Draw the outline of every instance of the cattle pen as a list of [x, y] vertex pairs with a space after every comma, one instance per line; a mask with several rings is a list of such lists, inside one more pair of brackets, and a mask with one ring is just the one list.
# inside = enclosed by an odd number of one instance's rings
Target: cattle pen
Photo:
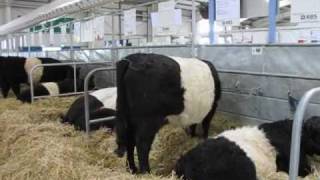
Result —
[[[190, 65], [182, 64], [196, 60], [207, 62], [216, 68], [219, 85], [214, 82], [212, 91], [217, 92], [221, 89], [221, 99], [215, 103], [215, 93], [211, 104], [217, 103], [217, 112], [213, 116], [209, 129], [209, 139], [219, 138], [223, 133], [249, 126], [253, 127], [288, 119], [293, 121], [289, 131], [291, 141], [285, 145], [280, 140], [275, 142], [287, 147], [285, 158], [276, 157], [275, 165], [276, 171], [261, 171], [245, 150], [241, 149], [254, 164], [256, 180], [316, 180], [320, 177], [320, 134], [312, 134], [319, 139], [313, 147], [319, 151], [306, 159], [308, 169], [306, 174], [301, 173], [306, 161], [301, 159], [309, 149], [304, 148], [305, 126], [306, 120], [315, 117], [320, 117], [320, 75], [320, 46], [318, 38], [320, 29], [319, 22], [313, 19], [303, 22], [294, 19], [297, 12], [291, 14], [291, 21], [287, 14], [297, 8], [294, 1], [280, 0], [260, 1], [256, 4], [252, 4], [247, 0], [236, 0], [234, 6], [222, 3], [218, 0], [110, 0], [81, 0], [77, 1], [57, 0], [40, 3], [47, 0], [39, 0], [40, 5], [26, 15], [0, 26], [0, 90], [5, 89], [5, 76], [2, 72], [7, 65], [1, 62], [3, 58], [25, 57], [26, 62], [30, 57], [59, 59], [59, 63], [43, 64], [34, 65], [29, 73], [27, 83], [22, 86], [22, 92], [30, 93], [30, 104], [20, 102], [21, 97], [15, 98], [11, 92], [8, 98], [0, 96], [0, 152], [0, 179], [112, 179], [177, 180], [181, 178], [177, 171], [177, 163], [184, 155], [208, 141], [199, 137], [193, 137], [192, 132], [204, 131], [198, 126], [182, 128], [171, 123], [171, 116], [181, 115], [180, 121], [188, 115], [176, 113], [159, 118], [164, 121], [148, 149], [150, 166], [139, 173], [144, 157], [136, 144], [146, 139], [147, 134], [136, 136], [142, 129], [149, 130], [154, 129], [143, 121], [136, 123], [132, 119], [152, 119], [150, 114], [142, 115], [145, 109], [151, 108], [150, 112], [158, 114], [157, 103], [168, 106], [160, 100], [168, 98], [162, 92], [176, 91], [168, 88], [179, 86], [184, 94], [191, 89], [200, 93], [190, 98], [183, 96], [182, 109], [187, 107], [187, 103], [199, 102], [193, 99], [210, 99], [210, 97], [203, 98], [202, 87], [184, 87], [195, 83], [186, 83], [185, 77], [210, 85], [212, 79], [196, 79], [197, 75], [204, 72]], [[72, 69], [71, 75], [65, 81], [49, 82], [35, 82], [36, 72], [45, 68], [58, 68], [66, 65]], [[164, 56], [145, 63], [145, 58], [128, 60], [131, 55], [144, 56]], [[219, 18], [224, 7], [225, 12], [239, 12], [239, 16]], [[119, 68], [125, 60], [129, 64], [123, 70], [133, 70], [125, 75]], [[198, 164], [200, 169], [213, 168], [217, 163]], [[116, 88], [114, 95], [100, 93], [111, 88]], [[179, 72], [177, 85], [172, 83], [175, 77], [174, 72]], [[9, 0], [8, 4], [19, 5], [20, 0]], [[196, 175], [188, 167], [184, 175]], [[263, 8], [266, 14], [254, 17]], [[138, 167], [132, 167], [132, 161], [139, 161]], [[126, 154], [128, 159], [116, 156], [122, 153]], [[121, 146], [122, 140], [126, 140], [124, 151]], [[133, 74], [144, 78], [138, 79], [132, 78]], [[60, 84], [67, 85], [67, 90], [63, 90]], [[135, 93], [139, 95], [140, 99], [130, 96]], [[135, 152], [130, 156], [130, 146]], [[122, 131], [128, 131], [124, 139]], [[166, 65], [165, 58], [172, 60]], [[100, 125], [109, 122], [112, 126]], [[271, 145], [273, 138], [267, 137]], [[141, 107], [132, 106], [142, 103]], [[49, 87], [48, 83], [56, 83]], [[59, 93], [51, 93], [55, 89]], [[168, 72], [171, 76], [164, 76]], [[223, 173], [232, 173], [228, 170]], [[284, 159], [285, 165], [281, 164]]]

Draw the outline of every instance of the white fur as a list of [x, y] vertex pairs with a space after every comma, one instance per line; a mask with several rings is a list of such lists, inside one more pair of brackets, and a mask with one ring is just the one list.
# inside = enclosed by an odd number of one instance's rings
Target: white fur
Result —
[[198, 124], [202, 122], [205, 117], [211, 109], [215, 98], [215, 93], [214, 95], [215, 87], [214, 80], [212, 76], [212, 73], [208, 65], [204, 62], [194, 58], [190, 58], [170, 57], [173, 59], [180, 65], [182, 86], [185, 90], [184, 97], [184, 109], [182, 113], [178, 115], [174, 115], [168, 116], [169, 122], [181, 126], [186, 127], [192, 124]]
[[[24, 68], [26, 73], [28, 74], [26, 75], [29, 75], [31, 71], [31, 69], [35, 66], [39, 64], [42, 64], [41, 60], [37, 58], [27, 58], [25, 62]], [[44, 67], [38, 67], [38, 68], [34, 70], [32, 75], [33, 79], [34, 84], [35, 83], [39, 83], [43, 74]], [[28, 80], [29, 82], [29, 79]]]
[[270, 143], [269, 139], [265, 135], [263, 131], [258, 129], [258, 127], [244, 127], [233, 130], [229, 130], [224, 132], [216, 137], [224, 137], [238, 145], [246, 154], [252, 161], [255, 165], [258, 177], [264, 177], [271, 173], [276, 172], [277, 169], [276, 164], [276, 157], [277, 153], [274, 147]]
[[102, 102], [105, 108], [111, 109], [115, 110], [116, 108], [117, 89], [118, 88], [105, 88], [103, 89], [102, 89], [95, 91], [89, 94], [91, 95], [98, 99], [101, 103]]
[[48, 91], [50, 96], [55, 96], [59, 95], [60, 92], [58, 84], [53, 82], [50, 82], [46, 83], [42, 83], [42, 84]]

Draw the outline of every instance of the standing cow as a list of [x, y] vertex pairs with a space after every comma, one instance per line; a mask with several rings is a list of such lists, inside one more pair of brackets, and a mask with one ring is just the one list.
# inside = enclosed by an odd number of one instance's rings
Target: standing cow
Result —
[[[34, 58], [12, 57], [0, 57], [0, 85], [2, 92], [3, 97], [7, 97], [10, 89], [12, 89], [15, 95], [18, 97], [20, 92], [20, 84], [29, 82], [28, 75], [33, 67], [36, 65], [43, 64], [60, 63], [60, 61], [50, 58]], [[68, 77], [71, 77], [73, 70], [71, 66], [57, 66], [55, 67], [41, 67], [36, 69], [33, 74], [33, 81], [35, 84], [39, 82], [53, 82], [62, 81]]]
[[151, 54], [135, 54], [127, 56], [124, 60], [117, 63], [117, 86], [118, 88], [116, 129], [118, 149], [115, 151], [119, 156], [123, 156], [126, 150], [129, 167], [134, 174], [137, 170], [134, 160], [134, 147], [137, 146], [137, 150], [140, 170], [141, 174], [150, 171], [148, 158], [152, 143], [156, 134], [161, 127], [165, 124], [167, 119], [171, 123], [176, 124], [185, 128], [191, 127], [191, 135], [195, 136], [195, 124], [202, 124], [204, 138], [208, 138], [208, 133], [211, 120], [216, 110], [218, 101], [221, 94], [220, 83], [217, 72], [211, 63], [197, 59], [191, 58], [169, 57], [163, 55]]

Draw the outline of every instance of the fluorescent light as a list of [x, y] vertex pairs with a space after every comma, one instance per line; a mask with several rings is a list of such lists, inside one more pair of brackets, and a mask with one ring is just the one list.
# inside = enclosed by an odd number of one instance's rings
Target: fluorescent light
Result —
[[45, 51], [61, 51], [61, 47], [42, 47], [42, 50]]

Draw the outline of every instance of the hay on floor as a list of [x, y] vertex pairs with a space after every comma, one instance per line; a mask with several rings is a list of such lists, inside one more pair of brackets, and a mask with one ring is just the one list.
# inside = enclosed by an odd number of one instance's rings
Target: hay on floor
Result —
[[[169, 125], [162, 128], [154, 141], [153, 148], [150, 154], [150, 160], [152, 171], [152, 175], [135, 176], [130, 174], [126, 169], [125, 162], [125, 158], [117, 158], [112, 151], [116, 148], [114, 135], [104, 129], [94, 132], [89, 139], [84, 133], [75, 131], [72, 126], [60, 124], [60, 115], [66, 111], [75, 98], [52, 98], [39, 101], [31, 105], [27, 104], [23, 104], [13, 99], [0, 100], [0, 179], [31, 179], [35, 180], [39, 179], [99, 179], [122, 180], [177, 180], [172, 171], [176, 161], [182, 154], [198, 144], [201, 140], [189, 137], [184, 130]], [[229, 128], [241, 125], [230, 121], [224, 117], [217, 116], [212, 124], [211, 132], [217, 133]], [[283, 173], [276, 173], [268, 175], [267, 179], [276, 180], [287, 179], [287, 175]], [[304, 179], [310, 180], [316, 179], [320, 175], [317, 172]], [[320, 169], [320, 159], [313, 159], [316, 169]]]

